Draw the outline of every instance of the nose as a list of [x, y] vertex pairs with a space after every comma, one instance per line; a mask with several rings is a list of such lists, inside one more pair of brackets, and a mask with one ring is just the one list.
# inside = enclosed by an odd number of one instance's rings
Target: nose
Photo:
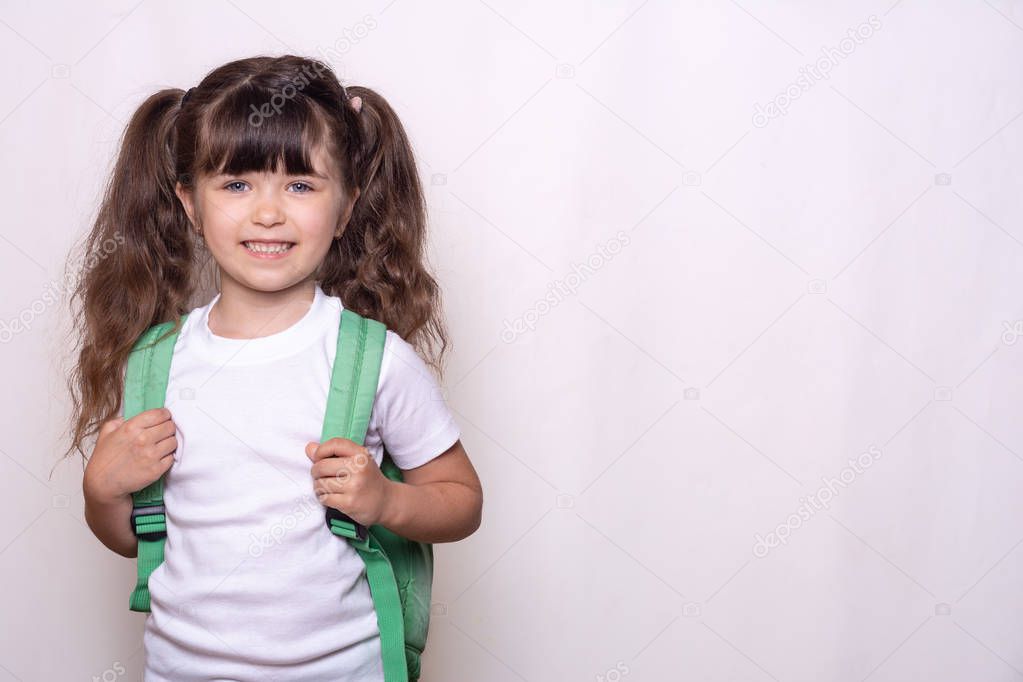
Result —
[[270, 227], [281, 224], [284, 220], [284, 212], [278, 200], [272, 196], [263, 195], [258, 200], [253, 209], [252, 219], [254, 223], [266, 227]]

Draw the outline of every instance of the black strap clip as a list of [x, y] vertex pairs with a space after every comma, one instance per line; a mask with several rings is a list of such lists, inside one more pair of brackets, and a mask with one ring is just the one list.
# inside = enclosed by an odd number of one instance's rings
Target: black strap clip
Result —
[[[151, 541], [166, 538], [166, 517], [161, 521], [147, 521], [146, 516], [165, 515], [165, 506], [161, 503], [156, 505], [134, 506], [131, 513], [131, 524], [134, 533], [139, 540]], [[146, 527], [145, 531], [140, 531], [140, 526]]]
[[[358, 523], [348, 515], [335, 508], [327, 506], [325, 515], [327, 528], [334, 534], [364, 541], [367, 539], [368, 533], [366, 526]], [[332, 521], [337, 521], [341, 523], [332, 523]]]

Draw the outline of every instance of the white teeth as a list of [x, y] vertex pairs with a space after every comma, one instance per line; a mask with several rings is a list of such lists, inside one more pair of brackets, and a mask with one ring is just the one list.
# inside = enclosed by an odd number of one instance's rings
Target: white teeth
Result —
[[285, 252], [291, 248], [294, 245], [290, 243], [281, 243], [271, 244], [252, 242], [244, 242], [244, 245], [250, 250], [259, 253], [263, 253], [272, 254]]

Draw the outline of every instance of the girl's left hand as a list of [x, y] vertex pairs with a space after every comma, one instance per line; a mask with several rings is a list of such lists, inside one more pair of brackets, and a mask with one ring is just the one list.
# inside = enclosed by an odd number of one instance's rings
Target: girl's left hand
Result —
[[311, 471], [314, 482], [314, 491], [322, 504], [340, 510], [366, 527], [380, 523], [389, 500], [392, 482], [383, 475], [368, 449], [346, 438], [333, 438], [321, 443], [311, 442], [306, 445], [306, 454], [313, 463]]

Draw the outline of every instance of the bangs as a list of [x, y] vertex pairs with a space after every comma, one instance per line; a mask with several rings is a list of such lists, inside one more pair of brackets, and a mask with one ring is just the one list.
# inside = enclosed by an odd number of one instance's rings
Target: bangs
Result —
[[199, 174], [224, 174], [235, 175], [252, 172], [281, 172], [291, 175], [312, 174], [318, 172], [330, 173], [330, 169], [316, 169], [311, 158], [311, 151], [328, 141], [327, 125], [317, 106], [312, 101], [298, 93], [290, 98], [250, 85], [246, 85], [225, 94], [199, 123], [195, 167]]

